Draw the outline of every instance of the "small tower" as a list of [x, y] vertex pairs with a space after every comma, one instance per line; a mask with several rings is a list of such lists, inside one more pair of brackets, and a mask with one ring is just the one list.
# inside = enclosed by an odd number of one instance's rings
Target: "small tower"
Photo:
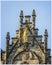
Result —
[[8, 51], [9, 46], [10, 36], [9, 32], [7, 32], [6, 39], [6, 65], [7, 63], [7, 59], [9, 54]]
[[24, 16], [23, 15], [23, 11], [21, 9], [20, 16], [20, 28], [19, 32], [20, 38], [19, 39], [19, 43], [22, 43], [22, 32], [23, 20]]
[[45, 53], [47, 48], [47, 44], [48, 34], [47, 30], [46, 28], [44, 35], [44, 51]]
[[46, 28], [44, 35], [44, 47], [45, 59], [45, 65], [47, 62], [47, 45], [48, 33]]
[[30, 15], [26, 15], [25, 18], [25, 22], [28, 23], [30, 22], [30, 18], [31, 16]]
[[20, 16], [20, 28], [22, 28], [23, 20], [24, 16], [23, 15], [23, 11], [21, 9]]
[[34, 9], [33, 11], [32, 14], [32, 27], [34, 30], [35, 24], [36, 14]]

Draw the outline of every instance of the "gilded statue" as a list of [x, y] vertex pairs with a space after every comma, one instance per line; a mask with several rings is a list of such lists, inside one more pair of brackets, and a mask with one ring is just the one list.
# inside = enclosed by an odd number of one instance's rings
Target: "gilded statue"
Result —
[[25, 48], [26, 48], [28, 41], [28, 28], [26, 27], [24, 28], [23, 39]]

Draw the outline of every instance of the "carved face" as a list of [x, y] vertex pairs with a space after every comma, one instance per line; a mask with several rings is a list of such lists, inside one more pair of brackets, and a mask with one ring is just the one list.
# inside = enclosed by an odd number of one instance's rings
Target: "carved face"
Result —
[[22, 55], [22, 60], [27, 60], [27, 55], [25, 54]]

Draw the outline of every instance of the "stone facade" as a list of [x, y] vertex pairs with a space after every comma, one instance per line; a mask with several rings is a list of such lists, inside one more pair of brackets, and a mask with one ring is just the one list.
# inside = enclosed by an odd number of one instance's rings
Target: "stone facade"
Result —
[[3, 64], [50, 64], [51, 62], [50, 49], [47, 49], [47, 44], [48, 34], [47, 29], [45, 30], [44, 37], [44, 42], [42, 42], [42, 35], [38, 35], [38, 30], [35, 26], [36, 14], [34, 9], [32, 13], [32, 23], [31, 21], [30, 23], [30, 18], [31, 16], [27, 15], [25, 17], [25, 22], [23, 22], [23, 17], [24, 19], [23, 12], [22, 10], [20, 13], [20, 29], [18, 30], [16, 30], [16, 37], [14, 37], [12, 38], [12, 42], [11, 46], [9, 40], [10, 42], [10, 36], [9, 32], [7, 32], [6, 39], [6, 51], [1, 51], [1, 60]]

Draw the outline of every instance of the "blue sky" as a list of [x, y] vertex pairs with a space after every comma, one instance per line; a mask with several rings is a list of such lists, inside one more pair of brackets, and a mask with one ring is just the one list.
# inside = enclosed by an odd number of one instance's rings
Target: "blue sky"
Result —
[[[20, 12], [22, 9], [24, 13], [24, 17], [26, 15], [31, 15], [31, 22], [32, 20], [32, 12], [34, 8], [36, 12], [36, 17], [37, 15], [36, 20], [36, 28], [40, 29], [39, 30], [38, 34], [43, 36], [42, 40], [44, 41], [44, 32], [46, 28], [48, 31], [48, 48], [51, 48], [51, 2], [49, 1], [29, 1], [31, 2], [25, 1], [2, 1], [1, 4], [1, 47], [4, 51], [5, 50], [6, 44], [6, 33], [9, 32], [10, 32], [10, 38], [15, 37], [16, 37], [16, 30], [19, 29], [20, 22], [19, 21], [20, 18], [19, 17]], [[25, 22], [25, 17], [24, 20]], [[10, 42], [11, 44], [11, 39]]]

